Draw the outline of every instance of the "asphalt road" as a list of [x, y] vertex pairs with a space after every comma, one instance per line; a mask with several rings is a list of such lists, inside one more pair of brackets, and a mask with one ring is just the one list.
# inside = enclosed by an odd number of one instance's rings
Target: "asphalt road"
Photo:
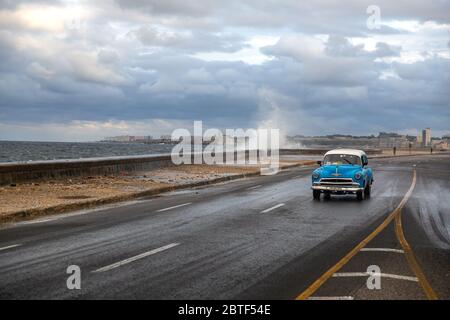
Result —
[[[371, 160], [375, 179], [371, 198], [358, 202], [354, 196], [336, 196], [329, 200], [313, 201], [310, 186], [311, 168], [293, 168], [274, 176], [249, 178], [191, 190], [176, 192], [119, 205], [84, 211], [14, 225], [0, 230], [0, 299], [115, 299], [294, 299], [340, 260], [388, 217], [405, 196], [412, 184], [414, 169], [417, 175], [416, 186], [401, 212], [402, 230], [429, 285], [440, 299], [450, 299], [450, 155], [435, 155]], [[409, 262], [396, 235], [393, 221], [361, 250], [310, 295], [308, 299], [426, 299], [427, 295]], [[377, 265], [382, 273], [380, 290], [368, 290], [364, 273], [370, 265]], [[81, 270], [81, 290], [69, 290], [66, 285], [68, 265], [78, 265]]]

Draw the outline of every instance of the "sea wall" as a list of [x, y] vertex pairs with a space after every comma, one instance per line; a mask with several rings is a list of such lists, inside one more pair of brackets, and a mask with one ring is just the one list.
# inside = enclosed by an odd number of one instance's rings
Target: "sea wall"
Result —
[[94, 159], [46, 161], [41, 161], [25, 163], [10, 163], [0, 164], [0, 185], [29, 181], [54, 179], [83, 176], [116, 175], [126, 172], [130, 172], [143, 171], [166, 166], [173, 165], [169, 156], [157, 156], [149, 157], [131, 157], [99, 159]]

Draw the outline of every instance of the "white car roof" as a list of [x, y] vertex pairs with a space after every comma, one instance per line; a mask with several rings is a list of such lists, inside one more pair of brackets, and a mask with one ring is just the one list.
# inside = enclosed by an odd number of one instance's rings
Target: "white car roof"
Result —
[[331, 154], [344, 154], [353, 155], [361, 157], [361, 156], [365, 155], [365, 152], [361, 150], [353, 149], [334, 149], [325, 153], [325, 156]]

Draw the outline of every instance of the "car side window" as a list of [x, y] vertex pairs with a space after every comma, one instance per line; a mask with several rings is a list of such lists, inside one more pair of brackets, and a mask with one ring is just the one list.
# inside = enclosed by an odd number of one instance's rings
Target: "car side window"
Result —
[[362, 157], [362, 161], [363, 165], [367, 165], [368, 163], [368, 159], [366, 155], [363, 155]]

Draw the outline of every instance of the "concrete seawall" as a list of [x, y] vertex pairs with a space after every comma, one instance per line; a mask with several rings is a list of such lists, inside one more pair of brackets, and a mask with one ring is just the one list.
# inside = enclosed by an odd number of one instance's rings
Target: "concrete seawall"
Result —
[[[152, 169], [165, 167], [173, 165], [170, 155], [158, 155], [156, 156], [138, 156], [107, 158], [100, 158], [73, 160], [40, 161], [25, 163], [8, 163], [0, 164], [0, 185], [4, 185], [32, 181], [49, 180], [74, 177], [91, 176], [99, 176], [120, 175], [121, 173], [145, 171]], [[327, 150], [323, 149], [280, 149], [280, 155], [323, 155]], [[236, 158], [238, 153], [235, 152], [234, 157]], [[246, 152], [246, 160], [248, 157], [248, 152]]]
[[109, 175], [117, 175], [123, 172], [130, 172], [143, 171], [151, 169], [173, 165], [169, 154], [162, 156], [133, 157], [121, 158], [93, 159], [58, 161], [46, 161], [26, 163], [22, 163], [0, 164], [0, 185], [29, 181], [55, 179], [71, 177]]

